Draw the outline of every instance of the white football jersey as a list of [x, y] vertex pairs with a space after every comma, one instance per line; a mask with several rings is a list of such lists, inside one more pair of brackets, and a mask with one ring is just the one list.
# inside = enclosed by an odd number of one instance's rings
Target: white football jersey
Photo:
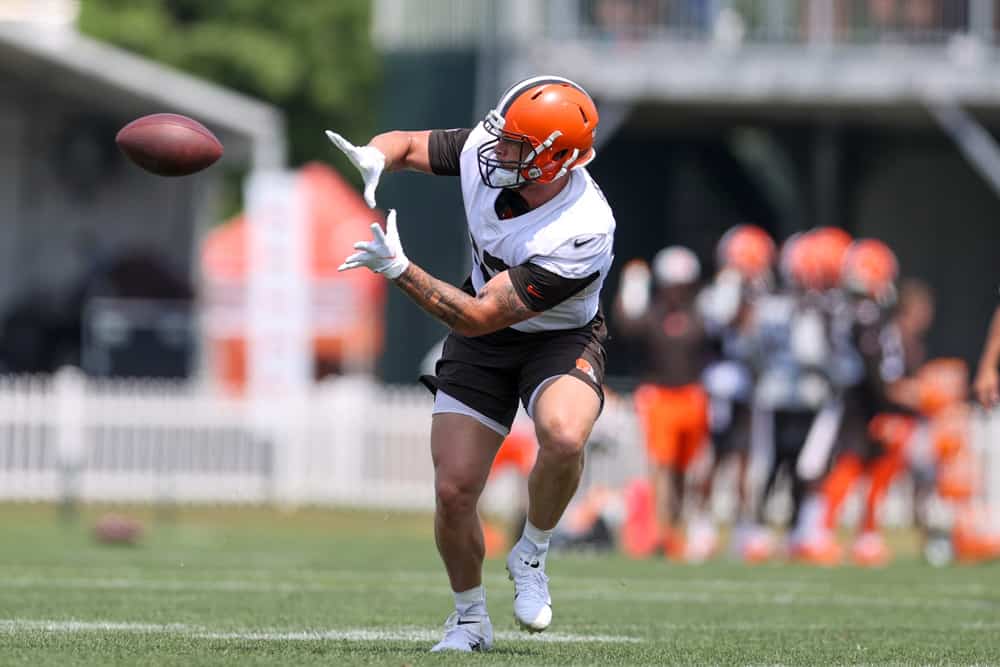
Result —
[[600, 292], [613, 260], [613, 237], [616, 225], [611, 209], [600, 190], [584, 167], [563, 176], [571, 181], [556, 197], [537, 208], [516, 217], [504, 220], [497, 215], [494, 204], [500, 190], [485, 186], [480, 176], [477, 154], [478, 147], [493, 138], [480, 123], [470, 133], [462, 149], [460, 165], [463, 198], [472, 246], [472, 282], [476, 291], [481, 290], [487, 280], [503, 270], [529, 262], [565, 278], [580, 279], [598, 272], [599, 276], [578, 293], [534, 317], [511, 326], [524, 333], [576, 328], [586, 325], [598, 312]]

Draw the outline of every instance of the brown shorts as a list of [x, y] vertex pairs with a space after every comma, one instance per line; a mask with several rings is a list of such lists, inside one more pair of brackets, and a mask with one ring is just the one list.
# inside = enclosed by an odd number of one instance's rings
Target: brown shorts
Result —
[[670, 387], [652, 384], [643, 384], [635, 392], [634, 401], [645, 430], [648, 455], [657, 465], [685, 472], [708, 440], [708, 398], [700, 385], [694, 384], [677, 387]]
[[604, 405], [603, 385], [606, 361], [605, 342], [608, 332], [600, 311], [591, 322], [581, 328], [533, 333], [525, 333], [509, 328], [479, 337], [465, 337], [452, 332], [445, 341], [441, 358], [437, 362], [434, 376], [421, 376], [420, 381], [433, 392], [439, 390], [509, 429], [515, 417], [519, 398], [526, 410], [536, 389], [547, 379], [566, 374], [572, 375], [591, 385]]

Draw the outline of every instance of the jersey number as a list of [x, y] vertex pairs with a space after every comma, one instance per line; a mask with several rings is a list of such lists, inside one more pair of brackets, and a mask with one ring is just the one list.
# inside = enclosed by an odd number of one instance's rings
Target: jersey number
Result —
[[503, 261], [484, 250], [481, 253], [474, 239], [470, 235], [470, 240], [484, 283], [489, 281], [493, 277], [499, 273], [510, 269]]

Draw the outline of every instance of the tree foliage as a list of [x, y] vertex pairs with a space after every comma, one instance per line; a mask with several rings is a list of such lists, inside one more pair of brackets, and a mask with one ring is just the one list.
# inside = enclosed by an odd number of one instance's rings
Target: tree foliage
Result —
[[370, 0], [296, 0], [287, 3], [264, 0], [82, 0], [79, 27], [83, 33], [279, 106], [286, 115], [290, 163], [295, 166], [314, 159], [332, 162], [337, 158], [322, 132], [330, 127], [358, 141], [368, 140], [374, 124], [374, 104], [379, 74], [378, 60], [370, 39]]

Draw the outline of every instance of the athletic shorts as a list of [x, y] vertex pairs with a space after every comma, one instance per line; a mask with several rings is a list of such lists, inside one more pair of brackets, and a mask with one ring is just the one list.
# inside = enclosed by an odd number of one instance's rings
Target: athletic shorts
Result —
[[849, 453], [857, 456], [864, 462], [868, 463], [880, 457], [884, 452], [883, 444], [872, 438], [869, 429], [869, 423], [874, 416], [872, 406], [867, 405], [859, 393], [855, 391], [848, 390], [843, 397], [844, 409], [834, 451], [833, 458]]
[[608, 331], [600, 311], [591, 322], [580, 328], [527, 333], [508, 328], [478, 337], [466, 337], [452, 332], [446, 339], [433, 376], [421, 376], [420, 381], [434, 393], [439, 390], [480, 414], [496, 422], [509, 430], [516, 414], [519, 399], [531, 417], [533, 408], [531, 402], [538, 388], [548, 380], [564, 375], [571, 375], [583, 381], [597, 393], [603, 407], [604, 400], [603, 385], [606, 362], [605, 343]]
[[[727, 408], [730, 412], [730, 418], [724, 428], [712, 431], [711, 436], [714, 455], [717, 461], [722, 459], [734, 453], [744, 453], [749, 452], [750, 446], [752, 422], [752, 409], [747, 403], [730, 401]], [[710, 400], [710, 405], [714, 408], [716, 403]]]
[[669, 387], [652, 384], [644, 384], [637, 389], [635, 395], [635, 405], [644, 428], [649, 456], [656, 464], [680, 471], [686, 470], [708, 440], [708, 397], [700, 385], [693, 384], [676, 387]]

